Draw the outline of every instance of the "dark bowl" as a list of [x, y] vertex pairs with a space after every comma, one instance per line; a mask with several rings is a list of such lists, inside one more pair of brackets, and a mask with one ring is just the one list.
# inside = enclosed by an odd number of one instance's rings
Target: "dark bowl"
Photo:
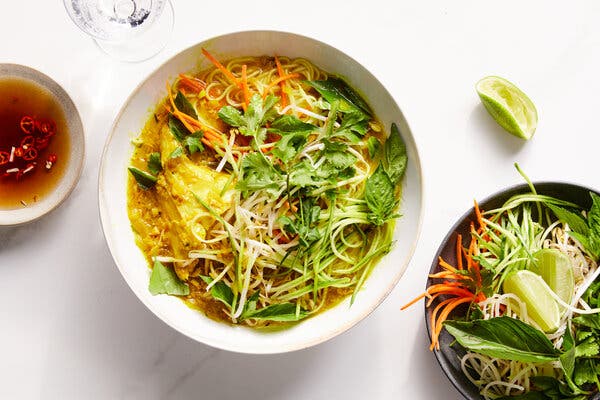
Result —
[[[460, 361], [465, 352], [459, 345], [450, 346], [455, 340], [444, 328], [439, 337], [440, 350], [434, 350], [435, 356], [445, 374], [458, 391], [467, 399], [474, 400], [479, 400], [483, 399], [477, 387], [471, 383], [461, 370]], [[440, 256], [451, 265], [456, 265], [456, 243], [457, 235], [461, 233], [463, 240], [463, 246], [468, 246], [470, 238], [470, 222], [477, 220], [472, 206], [455, 224], [443, 240], [433, 259], [430, 270], [430, 274], [438, 271], [438, 261]], [[588, 192], [594, 192], [600, 195], [598, 191], [575, 184], [556, 182], [533, 182], [538, 194], [548, 195], [574, 203], [585, 209], [591, 208], [591, 198]], [[525, 184], [521, 184], [500, 191], [479, 202], [479, 207], [483, 210], [491, 210], [499, 207], [513, 195], [530, 192], [529, 187]], [[430, 316], [433, 309], [438, 302], [436, 300], [431, 307], [425, 309], [425, 316], [428, 335], [431, 336]], [[433, 280], [429, 278], [426, 286], [428, 287], [432, 284]]]

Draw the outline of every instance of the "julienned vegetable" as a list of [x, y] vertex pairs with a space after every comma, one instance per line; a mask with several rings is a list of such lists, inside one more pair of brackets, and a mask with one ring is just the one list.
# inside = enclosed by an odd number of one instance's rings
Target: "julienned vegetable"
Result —
[[[576, 205], [553, 197], [537, 194], [534, 186], [530, 183], [531, 192], [514, 196], [498, 209], [482, 212], [475, 203], [476, 220], [471, 223], [471, 236], [468, 248], [462, 247], [463, 239], [458, 235], [456, 251], [457, 266], [453, 266], [440, 258], [441, 271], [429, 276], [435, 281], [424, 293], [405, 307], [424, 297], [428, 298], [427, 307], [434, 307], [431, 316], [431, 350], [439, 348], [438, 338], [444, 327], [466, 352], [461, 361], [463, 373], [478, 387], [485, 398], [550, 399], [587, 399], [600, 391], [600, 272], [597, 264], [600, 247], [600, 196], [590, 192], [592, 203], [590, 210], [582, 210]], [[527, 280], [520, 281], [513, 278], [525, 274], [537, 278], [536, 285]], [[554, 314], [557, 319], [556, 325], [544, 324], [546, 333], [538, 323], [550, 321]], [[572, 293], [564, 293], [567, 287]], [[502, 284], [510, 280], [510, 285]]]
[[182, 74], [168, 89], [168, 96], [158, 107], [137, 140], [130, 170], [133, 178], [129, 184], [129, 216], [140, 247], [153, 266], [149, 289], [154, 294], [170, 294], [180, 296], [190, 305], [217, 319], [257, 327], [295, 322], [334, 305], [350, 295], [352, 302], [376, 263], [391, 249], [393, 231], [398, 212], [402, 180], [407, 164], [407, 152], [398, 128], [393, 123], [388, 134], [374, 116], [367, 102], [341, 78], [330, 76], [305, 60], [280, 57], [243, 57], [223, 64], [204, 49], [204, 54], [214, 66], [196, 75]]

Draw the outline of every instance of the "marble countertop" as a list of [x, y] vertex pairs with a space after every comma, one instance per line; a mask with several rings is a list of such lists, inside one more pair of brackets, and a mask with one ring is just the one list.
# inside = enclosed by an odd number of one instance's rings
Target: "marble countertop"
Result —
[[[56, 212], [37, 222], [17, 228], [0, 228], [0, 355], [0, 398], [29, 399], [325, 399], [461, 399], [441, 371], [428, 345], [421, 305], [400, 312], [400, 306], [422, 291], [434, 252], [451, 225], [473, 201], [522, 180], [512, 165], [517, 161], [533, 180], [560, 180], [600, 188], [598, 168], [600, 89], [600, 3], [592, 0], [574, 2], [509, 0], [495, 3], [477, 1], [374, 1], [232, 2], [221, 3], [174, 0], [176, 22], [171, 41], [160, 54], [143, 63], [127, 64], [110, 59], [72, 23], [60, 1], [5, 1], [0, 20], [0, 62], [22, 63], [47, 73], [68, 91], [79, 109], [86, 131], [87, 156], [81, 181], [68, 200]], [[195, 342], [174, 331], [149, 312], [128, 288], [113, 262], [102, 235], [97, 208], [97, 175], [102, 148], [113, 119], [127, 97], [143, 78], [170, 56], [195, 43], [223, 33], [251, 29], [283, 30], [310, 36], [335, 46], [365, 65], [391, 92], [406, 115], [420, 150], [424, 174], [426, 212], [420, 241], [406, 273], [393, 292], [375, 312], [351, 330], [319, 346], [289, 354], [256, 356], [220, 351]], [[539, 124], [535, 137], [528, 143], [506, 134], [487, 115], [474, 91], [475, 82], [487, 75], [500, 75], [514, 82], [529, 94], [539, 110]]]

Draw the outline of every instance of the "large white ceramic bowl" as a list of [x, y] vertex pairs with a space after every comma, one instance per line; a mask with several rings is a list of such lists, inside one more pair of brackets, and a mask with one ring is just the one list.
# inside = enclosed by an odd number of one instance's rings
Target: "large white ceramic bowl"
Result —
[[[100, 213], [105, 236], [111, 252], [121, 273], [135, 294], [155, 315], [180, 332], [198, 341], [218, 348], [245, 353], [276, 353], [292, 351], [315, 345], [346, 331], [373, 311], [393, 289], [405, 270], [414, 250], [420, 230], [422, 217], [422, 177], [418, 152], [408, 125], [392, 96], [373, 75], [352, 58], [328, 45], [313, 39], [289, 33], [270, 31], [250, 31], [223, 35], [192, 46], [173, 57], [151, 74], [132, 94], [117, 117], [104, 149], [99, 179], [99, 199]], [[158, 101], [166, 96], [165, 82], [182, 72], [207, 68], [209, 64], [200, 53], [203, 46], [221, 60], [243, 55], [277, 55], [306, 58], [324, 70], [342, 76], [365, 97], [379, 119], [388, 130], [392, 122], [397, 123], [407, 147], [409, 163], [404, 181], [401, 208], [402, 217], [398, 221], [395, 234], [396, 246], [376, 267], [351, 307], [348, 299], [337, 306], [287, 329], [274, 332], [264, 332], [217, 322], [206, 317], [200, 312], [190, 309], [178, 298], [166, 295], [152, 296], [148, 290], [150, 270], [141, 252], [137, 247], [127, 214], [126, 194], [127, 168], [133, 150], [130, 140], [137, 136]]]

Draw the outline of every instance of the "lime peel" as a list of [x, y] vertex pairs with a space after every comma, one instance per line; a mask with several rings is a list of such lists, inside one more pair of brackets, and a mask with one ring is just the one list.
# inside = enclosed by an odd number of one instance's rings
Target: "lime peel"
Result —
[[512, 293], [518, 296], [524, 302], [527, 307], [527, 312], [530, 318], [545, 332], [553, 332], [557, 330], [560, 324], [560, 319], [561, 313], [559, 309], [558, 304], [554, 298], [552, 290], [540, 275], [528, 270], [520, 270], [508, 276], [503, 283], [503, 289], [505, 293]]
[[476, 90], [484, 106], [497, 123], [503, 127], [508, 132], [518, 137], [528, 140], [533, 136], [537, 126], [537, 111], [533, 103], [526, 94], [513, 84], [507, 80], [503, 78], [495, 76], [489, 76], [480, 80], [476, 85]]

